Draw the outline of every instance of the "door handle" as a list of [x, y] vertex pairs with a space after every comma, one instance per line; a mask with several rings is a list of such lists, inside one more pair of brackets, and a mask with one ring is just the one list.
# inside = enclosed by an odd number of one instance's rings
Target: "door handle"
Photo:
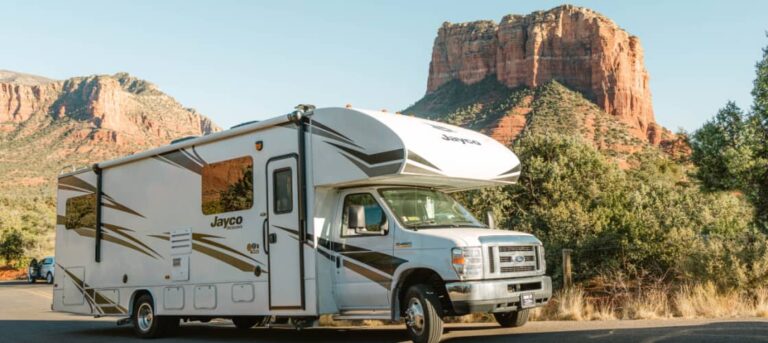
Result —
[[272, 244], [276, 243], [277, 241], [277, 237], [276, 233], [271, 233], [268, 235], [269, 239], [269, 243]]
[[265, 254], [269, 255], [269, 244], [267, 244], [267, 240], [266, 239], [268, 231], [269, 226], [268, 223], [268, 218], [263, 221], [262, 234], [262, 243]]
[[341, 257], [340, 255], [336, 257], [336, 267], [337, 269], [341, 267]]

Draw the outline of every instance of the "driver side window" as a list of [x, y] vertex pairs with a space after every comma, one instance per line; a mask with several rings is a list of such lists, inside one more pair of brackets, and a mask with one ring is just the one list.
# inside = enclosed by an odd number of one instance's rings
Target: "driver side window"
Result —
[[[387, 218], [382, 208], [370, 193], [358, 193], [347, 195], [344, 199], [342, 217], [341, 237], [383, 236], [388, 234], [388, 225]], [[350, 228], [349, 223], [350, 210], [353, 210], [357, 207], [361, 207], [365, 218], [364, 227]]]

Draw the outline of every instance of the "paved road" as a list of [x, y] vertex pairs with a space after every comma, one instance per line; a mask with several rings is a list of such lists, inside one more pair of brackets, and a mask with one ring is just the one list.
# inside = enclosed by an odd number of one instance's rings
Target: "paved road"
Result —
[[[768, 320], [749, 318], [729, 320], [653, 320], [586, 322], [532, 322], [521, 328], [511, 329], [502, 329], [490, 324], [474, 325], [448, 325], [443, 342], [480, 342], [484, 343], [505, 342], [617, 342], [621, 343], [638, 342], [648, 343], [665, 342], [768, 342]], [[43, 284], [30, 285], [20, 282], [0, 282], [0, 342], [111, 342], [137, 342], [128, 326], [116, 327], [114, 319], [84, 317], [50, 312], [51, 287]], [[294, 342], [298, 341], [327, 342], [399, 342], [408, 340], [402, 326], [389, 326], [382, 328], [333, 328], [311, 329], [300, 332], [283, 329], [255, 329], [247, 331], [239, 331], [226, 322], [207, 324], [185, 324], [175, 338], [161, 340], [161, 342]]]

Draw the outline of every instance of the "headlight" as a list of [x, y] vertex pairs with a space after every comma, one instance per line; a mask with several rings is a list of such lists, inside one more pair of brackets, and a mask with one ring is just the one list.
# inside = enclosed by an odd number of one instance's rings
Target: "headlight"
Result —
[[451, 250], [452, 260], [452, 266], [459, 276], [461, 278], [481, 277], [483, 269], [482, 252], [481, 247], [466, 247], [464, 248], [454, 248]]

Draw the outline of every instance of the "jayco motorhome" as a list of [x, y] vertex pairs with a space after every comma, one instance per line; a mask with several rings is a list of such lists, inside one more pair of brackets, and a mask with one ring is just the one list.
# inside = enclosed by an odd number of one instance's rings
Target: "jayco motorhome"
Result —
[[516, 183], [521, 171], [520, 161], [507, 147], [486, 136], [464, 128], [403, 115], [358, 109], [301, 107], [287, 115], [239, 126], [229, 130], [182, 141], [58, 176], [56, 266], [53, 307], [57, 311], [98, 316], [118, 316], [118, 323], [131, 323], [139, 337], [155, 337], [170, 333], [183, 320], [231, 319], [238, 328], [266, 325], [314, 326], [320, 315], [330, 314], [339, 319], [403, 319], [414, 342], [439, 342], [444, 317], [475, 312], [492, 312], [502, 326], [524, 325], [530, 308], [545, 304], [551, 296], [551, 281], [546, 277], [543, 244], [530, 234], [492, 229], [476, 219], [448, 194], [452, 192]]

